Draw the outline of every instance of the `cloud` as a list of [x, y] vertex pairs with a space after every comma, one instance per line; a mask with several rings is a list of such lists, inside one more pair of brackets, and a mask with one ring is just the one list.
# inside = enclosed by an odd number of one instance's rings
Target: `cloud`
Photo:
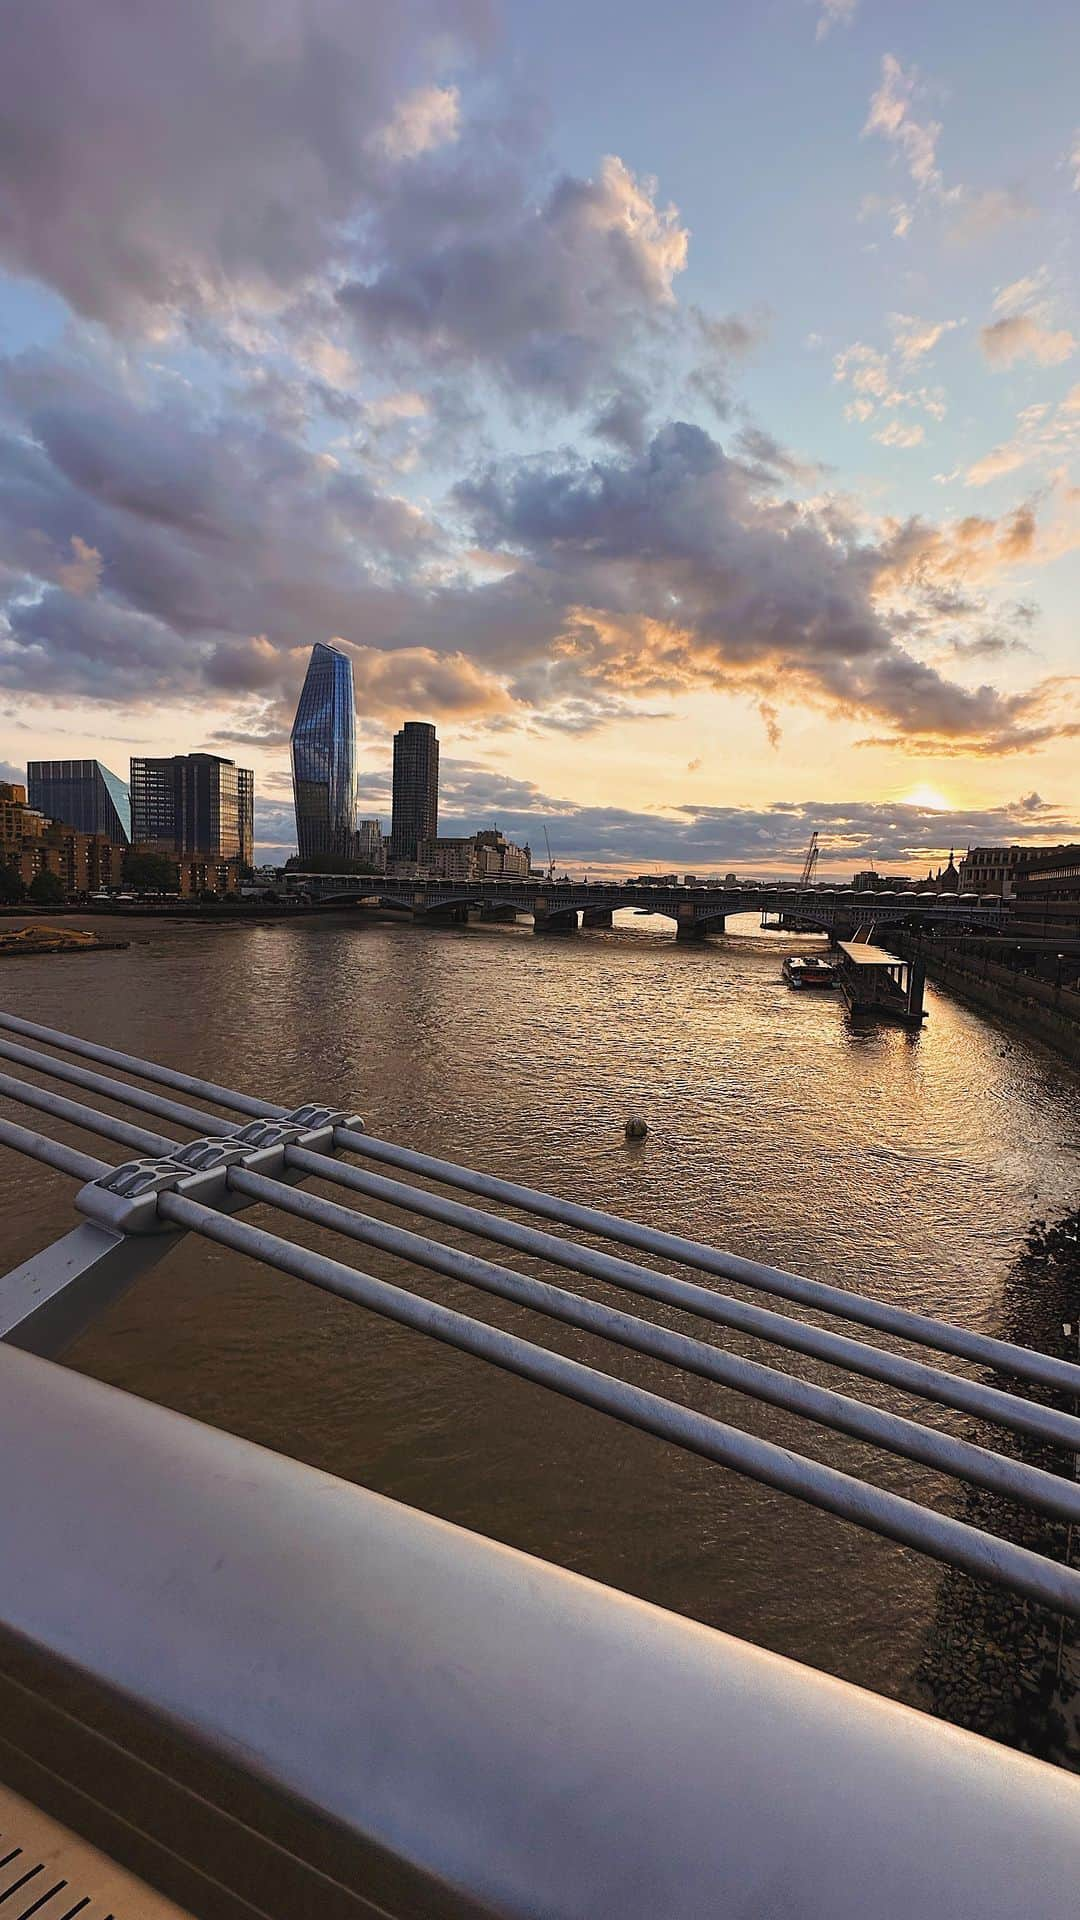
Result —
[[893, 53], [883, 55], [880, 86], [872, 98], [862, 135], [878, 134], [894, 146], [906, 165], [914, 184], [922, 191], [940, 187], [941, 179], [936, 160], [936, 148], [942, 129], [939, 122], [917, 120], [911, 110], [918, 79], [915, 70], [906, 71]]
[[1071, 183], [1073, 191], [1080, 192], [1080, 130], [1079, 128], [1073, 138], [1072, 144], [1068, 153], [1065, 157], [1064, 163], [1070, 171], [1072, 176]]
[[[586, 805], [545, 792], [533, 783], [447, 756], [444, 760], [439, 827], [448, 833], [472, 833], [495, 819], [510, 838], [540, 846], [546, 826], [558, 864], [621, 875], [655, 868], [700, 872], [735, 870], [749, 876], [800, 871], [811, 832], [819, 831], [823, 874], [847, 876], [871, 862], [883, 871], [916, 875], [944, 859], [949, 849], [978, 844], [1053, 844], [1080, 837], [1076, 811], [1029, 793], [999, 807], [980, 809], [934, 809], [909, 802], [869, 802], [860, 800], [776, 802], [760, 808], [714, 806], [691, 800], [662, 813]], [[269, 829], [283, 849], [292, 844], [291, 807], [260, 808], [257, 837]], [[385, 813], [388, 802], [389, 767], [366, 778], [364, 805]]]
[[[951, 236], [959, 242], [982, 238], [1013, 219], [1030, 215], [1033, 210], [1026, 195], [1014, 188], [975, 189], [961, 183], [947, 184], [938, 163], [937, 151], [942, 132], [940, 121], [917, 117], [912, 108], [921, 91], [920, 74], [913, 68], [906, 70], [894, 54], [883, 55], [880, 84], [871, 101], [862, 136], [876, 135], [885, 139], [908, 172], [918, 201], [936, 207], [949, 218]], [[914, 208], [903, 200], [889, 207], [894, 237], [905, 237], [913, 226]], [[864, 196], [863, 207], [868, 211], [878, 208], [877, 196]]]
[[70, 543], [72, 558], [58, 566], [56, 573], [57, 582], [67, 592], [76, 596], [92, 592], [97, 588], [101, 577], [102, 557], [99, 551], [82, 540], [77, 534], [72, 534]]
[[323, 410], [354, 413], [363, 372], [422, 374], [434, 430], [477, 404], [460, 375], [496, 381], [514, 398], [574, 405], [630, 385], [627, 357], [675, 317], [674, 285], [686, 262], [688, 234], [675, 209], [660, 200], [656, 183], [609, 154], [591, 178], [551, 173], [535, 103], [507, 102], [492, 87], [470, 117], [448, 72], [489, 36], [488, 0], [280, 0], [190, 0], [180, 7], [131, 9], [128, 0], [101, 0], [74, 36], [65, 0], [11, 0], [0, 81], [5, 160], [0, 181], [0, 262], [55, 289], [75, 310], [127, 340], [186, 341], [242, 369], [248, 404], [303, 429], [314, 393]]
[[1051, 330], [1026, 312], [1004, 317], [981, 328], [979, 338], [984, 356], [993, 367], [1008, 368], [1019, 360], [1028, 360], [1043, 366], [1059, 365], [1069, 358], [1076, 349], [1075, 337], [1065, 329]]
[[860, 0], [820, 0], [821, 8], [816, 28], [815, 37], [819, 42], [825, 39], [834, 26], [851, 26]]
[[878, 350], [863, 342], [855, 342], [836, 355], [834, 361], [834, 379], [839, 383], [849, 383], [856, 393], [887, 406], [898, 405], [905, 396], [895, 385], [891, 377], [886, 356]]
[[1027, 464], [1031, 453], [1021, 445], [1014, 442], [1000, 445], [969, 466], [965, 476], [965, 485], [970, 486], [982, 486]]
[[1003, 227], [1016, 221], [1033, 218], [1036, 210], [1026, 192], [1014, 187], [977, 190], [959, 186], [946, 190], [942, 201], [950, 216], [949, 237], [960, 244], [979, 242], [992, 236]]
[[0, 196], [0, 254], [11, 266], [56, 288], [78, 312], [125, 331], [153, 332], [174, 319], [250, 301], [274, 303], [302, 286], [340, 253], [347, 224], [361, 204], [392, 190], [394, 166], [452, 132], [453, 90], [416, 82], [417, 48], [475, 44], [484, 30], [481, 7], [470, 0], [279, 0], [269, 10], [264, 0], [184, 0], [183, 6], [132, 7], [127, 0], [96, 0], [75, 32], [67, 0], [8, 0], [0, 72], [0, 113], [4, 126], [4, 165]]
[[441, 654], [422, 646], [384, 652], [364, 647], [351, 647], [358, 706], [363, 714], [400, 723], [401, 718], [420, 713], [434, 713], [451, 719], [505, 713], [513, 703], [500, 680], [461, 653]]
[[803, 507], [763, 492], [752, 469], [728, 457], [703, 429], [679, 422], [658, 432], [640, 457], [606, 462], [539, 459], [493, 465], [456, 489], [485, 550], [504, 551], [515, 569], [499, 587], [505, 610], [538, 612], [547, 630], [545, 668], [528, 670], [533, 699], [614, 690], [637, 698], [704, 687], [769, 701], [779, 692], [848, 718], [876, 712], [894, 727], [898, 739], [940, 739], [974, 752], [1012, 746], [1067, 725], [1058, 688], [1056, 721], [1036, 690], [1020, 696], [960, 687], [908, 651], [900, 635], [918, 629], [900, 603], [921, 594], [929, 632], [936, 617], [929, 596], [942, 587], [1031, 558], [1037, 528], [1029, 508], [1000, 523], [972, 516], [945, 530], [917, 521], [887, 525], [878, 544], [860, 542], [855, 527], [832, 505]]
[[[864, 423], [873, 417], [878, 409], [893, 410], [903, 407], [917, 408], [936, 419], [942, 418], [947, 410], [942, 388], [912, 387], [901, 383], [908, 375], [894, 372], [889, 356], [871, 345], [856, 341], [834, 356], [834, 382], [849, 385], [856, 397], [844, 404], [844, 418], [850, 421]], [[913, 445], [924, 437], [920, 427], [902, 427], [895, 423], [885, 433], [874, 435], [886, 444]], [[911, 339], [917, 343], [922, 334], [917, 330], [934, 331], [924, 323], [894, 314], [892, 318], [899, 347], [906, 327], [912, 330]], [[920, 346], [909, 358], [915, 359], [930, 348]], [[940, 323], [939, 334], [955, 323]]]
[[1010, 313], [1031, 306], [1045, 295], [1049, 282], [1049, 271], [1046, 266], [1042, 266], [1031, 274], [1017, 279], [998, 289], [993, 300], [993, 311]]
[[873, 436], [877, 441], [885, 446], [908, 449], [920, 444], [925, 436], [925, 430], [920, 423], [906, 424], [893, 420]]
[[[783, 491], [811, 471], [762, 430], [744, 425], [728, 453], [702, 428], [678, 421], [590, 463], [558, 454], [482, 466], [455, 488], [440, 521], [343, 451], [340, 458], [267, 421], [194, 398], [182, 383], [134, 380], [126, 356], [29, 354], [6, 364], [0, 379], [0, 684], [36, 698], [77, 697], [131, 707], [137, 701], [232, 708], [237, 732], [272, 739], [286, 722], [312, 640], [336, 637], [355, 652], [362, 711], [391, 718], [408, 708], [473, 720], [487, 728], [526, 727], [580, 734], [612, 722], [666, 711], [673, 695], [706, 687], [771, 708], [798, 699], [837, 716], [871, 718], [905, 737], [940, 737], [974, 750], [1056, 724], [1016, 695], [961, 688], [916, 655], [948, 618], [933, 596], [1037, 557], [1035, 514], [1028, 508], [999, 522], [973, 515], [949, 528], [914, 520], [872, 533], [827, 495], [803, 503]], [[415, 412], [399, 387], [387, 398], [393, 412]]]
[[965, 475], [965, 485], [980, 486], [1029, 464], [1041, 463], [1050, 483], [1064, 471], [1064, 465], [1080, 447], [1080, 391], [1080, 387], [1072, 390], [1056, 408], [1043, 401], [1023, 408], [1018, 415], [1014, 435], [971, 464]]
[[399, 101], [389, 122], [374, 135], [375, 144], [393, 161], [412, 160], [436, 148], [456, 141], [460, 132], [460, 98], [457, 88], [429, 85], [415, 90]]
[[933, 322], [920, 320], [912, 316], [893, 314], [890, 318], [895, 348], [906, 363], [913, 363], [933, 350], [944, 335], [957, 329], [962, 323], [954, 319]]
[[[513, 171], [480, 184], [459, 180], [414, 223], [415, 203], [401, 228], [385, 221], [374, 243], [381, 258], [370, 274], [348, 281], [338, 300], [364, 340], [397, 363], [443, 372], [477, 369], [490, 373], [517, 396], [523, 392], [575, 406], [600, 382], [609, 382], [625, 350], [674, 309], [674, 282], [686, 265], [688, 236], [674, 207], [659, 205], [655, 181], [637, 178], [617, 156], [606, 156], [594, 180], [562, 176], [537, 204]], [[461, 205], [469, 205], [470, 219], [462, 221]]]

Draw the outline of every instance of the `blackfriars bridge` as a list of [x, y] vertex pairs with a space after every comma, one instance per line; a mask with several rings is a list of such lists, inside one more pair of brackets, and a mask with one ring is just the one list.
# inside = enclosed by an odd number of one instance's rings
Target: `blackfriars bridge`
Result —
[[536, 932], [566, 933], [585, 928], [610, 927], [617, 911], [655, 914], [673, 920], [679, 940], [694, 940], [725, 931], [727, 917], [750, 912], [759, 914], [764, 924], [776, 924], [795, 931], [818, 931], [846, 937], [870, 922], [879, 927], [919, 924], [954, 928], [958, 931], [995, 930], [1003, 924], [1009, 910], [997, 896], [857, 891], [849, 888], [745, 885], [726, 887], [574, 880], [487, 880], [470, 882], [348, 875], [298, 875], [293, 883], [319, 902], [407, 910], [417, 920], [511, 919], [531, 914]]

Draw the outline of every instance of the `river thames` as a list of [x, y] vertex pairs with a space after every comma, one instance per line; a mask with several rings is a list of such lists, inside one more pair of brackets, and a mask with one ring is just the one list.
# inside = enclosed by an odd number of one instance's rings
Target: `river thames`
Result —
[[[528, 926], [427, 929], [343, 918], [251, 925], [124, 922], [127, 952], [7, 963], [2, 1002], [11, 1011], [290, 1104], [314, 1098], [353, 1108], [382, 1136], [988, 1331], [1001, 1331], [1002, 1286], [1031, 1222], [1075, 1206], [1080, 1173], [1080, 1082], [1052, 1057], [929, 988], [924, 1031], [852, 1027], [836, 994], [793, 994], [780, 980], [780, 960], [800, 939], [761, 933], [749, 917], [706, 944], [675, 945], [670, 924], [626, 916], [611, 930], [542, 940]], [[925, 1705], [917, 1675], [942, 1575], [930, 1562], [217, 1247], [184, 1241], [68, 1354], [68, 1364], [525, 1549], [886, 1693]], [[292, 1221], [294, 1237], [763, 1435], [959, 1512], [955, 1484], [650, 1361]], [[0, 1234], [8, 1266], [65, 1231], [72, 1219], [68, 1183], [43, 1168], [0, 1154]], [[905, 1412], [906, 1398], [700, 1324], [692, 1331]], [[632, 1111], [648, 1119], [649, 1140], [629, 1148], [622, 1127]], [[923, 1416], [958, 1434], [972, 1430], [965, 1417], [920, 1406]], [[631, 1308], [681, 1326], [683, 1317], [637, 1300]]]

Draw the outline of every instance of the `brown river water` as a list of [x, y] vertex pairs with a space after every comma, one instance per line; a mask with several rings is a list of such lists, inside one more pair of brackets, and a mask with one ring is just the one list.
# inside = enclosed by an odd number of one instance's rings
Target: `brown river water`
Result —
[[[794, 937], [762, 934], [748, 917], [705, 945], [676, 946], [668, 923], [624, 915], [613, 930], [541, 940], [528, 925], [430, 929], [345, 917], [260, 925], [124, 922], [127, 952], [4, 962], [0, 1001], [8, 1010], [290, 1104], [315, 1097], [359, 1110], [374, 1133], [988, 1331], [1001, 1331], [1002, 1284], [1031, 1222], [1074, 1206], [1080, 1181], [1080, 1080], [1052, 1057], [928, 987], [929, 1019], [920, 1035], [882, 1026], [853, 1031], [836, 994], [791, 993], [779, 973]], [[452, 1520], [884, 1692], [922, 1704], [917, 1672], [942, 1576], [935, 1564], [227, 1251], [187, 1238], [67, 1355], [67, 1364]], [[955, 1512], [961, 1500], [955, 1484], [588, 1336], [292, 1221], [292, 1236], [746, 1428]], [[70, 1181], [0, 1150], [0, 1272], [66, 1230], [73, 1220]], [[704, 1335], [964, 1434], [967, 1420], [714, 1329]], [[628, 1148], [622, 1126], [632, 1111], [648, 1119], [648, 1141]], [[281, 1226], [260, 1208], [246, 1217]]]

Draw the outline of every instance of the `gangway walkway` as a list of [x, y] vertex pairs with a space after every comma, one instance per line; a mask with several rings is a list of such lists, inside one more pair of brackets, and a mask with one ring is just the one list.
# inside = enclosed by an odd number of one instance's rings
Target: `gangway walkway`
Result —
[[[775, 1489], [1079, 1620], [1080, 1571], [962, 1520], [924, 1499], [904, 1496], [683, 1404], [677, 1393], [682, 1373], [714, 1382], [1072, 1525], [1080, 1521], [1080, 1489], [1068, 1470], [1080, 1448], [1080, 1367], [1066, 1361], [377, 1138], [347, 1109], [314, 1100], [288, 1107], [0, 1011], [0, 1062], [0, 1095], [23, 1106], [39, 1125], [0, 1117], [0, 1143], [77, 1181], [74, 1228], [0, 1281], [0, 1443], [7, 1453], [13, 1424], [24, 1456], [34, 1459], [27, 1418], [36, 1401], [58, 1431], [108, 1391], [50, 1366], [71, 1339], [185, 1233], [224, 1246]], [[377, 1276], [352, 1260], [299, 1245], [288, 1233], [294, 1219], [449, 1278], [667, 1365], [671, 1391], [652, 1391]], [[960, 1438], [915, 1415], [903, 1415], [719, 1345], [722, 1329], [758, 1338], [775, 1357], [797, 1353], [979, 1421], [980, 1440]], [[423, 1232], [427, 1222], [605, 1288], [600, 1299]], [[1060, 1452], [1061, 1474], [999, 1450], [994, 1431], [1024, 1435]], [[29, 1634], [26, 1593], [14, 1595], [0, 1570], [0, 1628]], [[681, 1311], [694, 1329], [681, 1332], [630, 1309], [644, 1301]], [[114, 1512], [109, 1529], [118, 1563], [139, 1555]], [[526, 1895], [502, 1912], [604, 1912], [615, 1908], [531, 1905]], [[41, 1129], [47, 1120], [90, 1136], [91, 1152]], [[281, 1215], [276, 1232], [238, 1217], [255, 1204]], [[979, 1870], [983, 1919], [1009, 1910], [993, 1903], [992, 1877]], [[845, 1912], [893, 1913], [888, 1896], [878, 1892]], [[149, 1457], [158, 1426], [179, 1418], [143, 1409]], [[131, 1460], [131, 1509], [151, 1501]], [[404, 1225], [363, 1211], [359, 1199], [400, 1211]], [[220, 1435], [185, 1447], [237, 1450], [242, 1444]], [[340, 1200], [298, 1188], [311, 1179], [340, 1189]], [[775, 1911], [840, 1914], [842, 1908], [810, 1904]], [[94, 1471], [93, 1459], [71, 1466], [72, 1487]], [[776, 1301], [813, 1311], [826, 1325], [778, 1309]], [[862, 1338], [860, 1328], [902, 1343], [906, 1352]], [[126, 1150], [124, 1161], [102, 1158], [102, 1144]], [[95, 1102], [126, 1108], [135, 1118], [120, 1119]], [[59, 1499], [54, 1459], [47, 1498]], [[1008, 1378], [1012, 1391], [972, 1373]], [[761, 1298], [735, 1298], [723, 1281]], [[307, 1471], [276, 1463], [285, 1478]], [[609, 1596], [617, 1611], [638, 1605]], [[102, 1497], [96, 1481], [83, 1503]], [[360, 1507], [374, 1498], [351, 1489]]]

